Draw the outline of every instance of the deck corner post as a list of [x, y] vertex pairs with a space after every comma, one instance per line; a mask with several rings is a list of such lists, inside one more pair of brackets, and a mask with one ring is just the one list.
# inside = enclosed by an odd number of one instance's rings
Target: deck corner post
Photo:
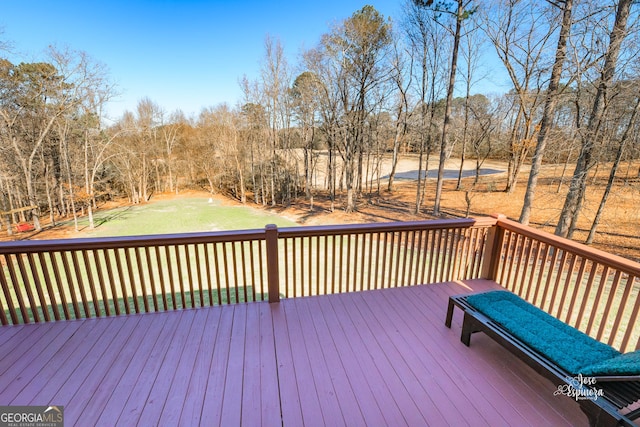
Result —
[[496, 281], [498, 274], [498, 268], [500, 263], [502, 248], [504, 241], [505, 229], [499, 226], [498, 221], [507, 217], [504, 215], [491, 215], [497, 220], [495, 225], [494, 225], [489, 229], [483, 255], [481, 278]]
[[278, 227], [274, 224], [269, 224], [265, 226], [266, 246], [267, 271], [268, 289], [268, 299], [269, 303], [275, 303], [280, 301], [279, 290], [279, 267], [278, 244]]

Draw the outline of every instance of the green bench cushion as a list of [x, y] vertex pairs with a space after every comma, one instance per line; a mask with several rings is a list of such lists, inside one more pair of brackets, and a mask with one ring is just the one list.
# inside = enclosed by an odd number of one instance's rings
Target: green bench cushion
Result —
[[607, 360], [603, 361], [581, 368], [581, 372], [583, 375], [592, 376], [640, 375], [640, 350], [620, 355]]
[[492, 291], [468, 296], [466, 300], [469, 304], [487, 317], [500, 325], [512, 335], [569, 373], [574, 374], [582, 373], [581, 368], [602, 362], [620, 355], [615, 349], [592, 338], [578, 330], [564, 323], [508, 291]]

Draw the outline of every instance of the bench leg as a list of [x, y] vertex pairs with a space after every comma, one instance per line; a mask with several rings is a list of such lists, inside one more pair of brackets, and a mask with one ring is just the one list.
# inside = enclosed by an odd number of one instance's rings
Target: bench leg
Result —
[[448, 304], [447, 312], [446, 316], [445, 325], [446, 327], [451, 328], [452, 322], [453, 313], [455, 305], [453, 299], [449, 297]]
[[466, 346], [470, 345], [471, 334], [483, 330], [479, 326], [479, 324], [473, 316], [468, 314], [465, 310], [464, 315], [463, 323], [462, 327], [461, 340]]
[[586, 414], [589, 421], [589, 425], [592, 427], [614, 427], [620, 425], [617, 419], [603, 409], [595, 406], [597, 405], [589, 406], [584, 405], [586, 404], [581, 404], [581, 410]]

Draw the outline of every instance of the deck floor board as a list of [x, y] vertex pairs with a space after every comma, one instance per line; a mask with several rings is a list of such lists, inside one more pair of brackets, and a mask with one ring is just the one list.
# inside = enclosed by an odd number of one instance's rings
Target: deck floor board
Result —
[[586, 419], [575, 402], [567, 397], [554, 396], [555, 387], [486, 336], [475, 334], [469, 349], [460, 342], [461, 314], [456, 310], [452, 330], [443, 326], [448, 295], [490, 289], [490, 282], [474, 281], [466, 283], [451, 283], [282, 300], [279, 304], [254, 303], [107, 318], [4, 327], [0, 334], [0, 404], [65, 405], [65, 425], [190, 425], [305, 426], [338, 425], [358, 426], [407, 425], [586, 425]]

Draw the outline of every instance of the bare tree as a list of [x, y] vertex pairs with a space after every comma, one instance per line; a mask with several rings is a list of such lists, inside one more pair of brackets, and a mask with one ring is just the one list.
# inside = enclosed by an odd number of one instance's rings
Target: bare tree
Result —
[[[77, 113], [81, 103], [93, 89], [103, 72], [103, 67], [90, 59], [86, 53], [67, 50], [61, 50], [51, 47], [48, 52], [49, 63], [22, 63], [16, 66], [2, 59], [2, 95], [0, 113], [2, 128], [0, 135], [11, 150], [13, 158], [21, 172], [28, 205], [39, 206], [38, 184], [41, 171], [38, 156], [42, 155], [43, 147], [51, 137], [57, 121], [67, 114]], [[35, 229], [42, 229], [37, 208], [31, 211]]]
[[599, 79], [596, 85], [596, 92], [587, 124], [581, 135], [581, 149], [576, 164], [571, 182], [556, 229], [556, 234], [565, 237], [571, 237], [575, 228], [581, 209], [587, 183], [587, 174], [594, 165], [593, 155], [596, 141], [599, 137], [607, 97], [607, 93], [613, 82], [622, 43], [628, 32], [627, 24], [633, 0], [620, 0], [616, 8], [615, 21], [610, 33], [610, 37]]
[[279, 176], [278, 151], [280, 144], [280, 133], [286, 126], [289, 120], [286, 113], [288, 90], [291, 78], [283, 47], [279, 40], [274, 41], [271, 37], [267, 36], [265, 40], [265, 55], [262, 66], [261, 83], [269, 125], [270, 132], [269, 139], [271, 150], [271, 156], [270, 160], [271, 166], [269, 181], [272, 207], [276, 205], [276, 187], [282, 177]]
[[410, 113], [409, 100], [409, 90], [413, 83], [413, 51], [409, 49], [408, 52], [401, 44], [399, 37], [395, 37], [393, 45], [393, 59], [391, 63], [393, 67], [392, 79], [394, 83], [396, 91], [396, 101], [394, 102], [395, 118], [395, 129], [393, 137], [392, 156], [391, 170], [389, 174], [387, 190], [393, 192], [393, 184], [399, 156], [400, 147], [408, 130], [408, 117]]
[[586, 240], [586, 244], [591, 244], [594, 240], [597, 228], [601, 220], [604, 209], [613, 187], [614, 181], [625, 151], [627, 144], [632, 137], [632, 133], [636, 124], [637, 117], [640, 110], [640, 94], [637, 94], [634, 106], [624, 131], [619, 140], [615, 159], [611, 168], [606, 187], [601, 199], [598, 209], [591, 226], [588, 236]]
[[465, 23], [471, 23], [470, 28], [465, 28], [462, 56], [465, 67], [463, 77], [465, 88], [463, 120], [460, 154], [460, 163], [456, 187], [457, 191], [462, 189], [461, 183], [463, 174], [467, 145], [469, 138], [469, 131], [470, 121], [472, 117], [471, 112], [471, 91], [476, 79], [475, 75], [480, 66], [480, 50], [482, 43], [477, 30], [478, 26], [477, 21], [465, 21]]
[[317, 161], [314, 154], [315, 132], [317, 126], [319, 105], [322, 90], [322, 84], [317, 75], [309, 71], [300, 74], [295, 80], [292, 89], [292, 93], [294, 105], [294, 109], [301, 132], [301, 136], [304, 149], [304, 189], [306, 196], [309, 201], [309, 210], [313, 211], [314, 195], [314, 173]]
[[534, 0], [497, 0], [484, 16], [484, 28], [507, 72], [513, 85], [513, 94], [517, 103], [517, 112], [512, 121], [512, 127], [508, 142], [509, 152], [508, 177], [505, 191], [509, 193], [515, 189], [519, 172], [533, 146], [536, 130], [535, 115], [541, 104], [542, 98], [540, 94], [542, 88], [540, 81], [546, 68], [546, 54], [550, 38], [556, 27], [556, 19], [549, 15], [549, 10], [545, 4]]
[[334, 66], [336, 79], [323, 83], [334, 93], [338, 95], [339, 104], [334, 105], [339, 108], [342, 123], [340, 136], [337, 140], [344, 167], [344, 181], [347, 192], [346, 211], [350, 212], [356, 210], [357, 186], [362, 174], [358, 175], [362, 157], [368, 114], [375, 109], [370, 99], [377, 86], [387, 78], [386, 64], [388, 47], [391, 40], [390, 24], [372, 6], [366, 6], [334, 28], [332, 32], [323, 36], [321, 51]]
[[456, 0], [453, 5], [448, 2], [442, 1], [435, 2], [435, 6], [433, 0], [415, 0], [416, 3], [425, 7], [430, 6], [434, 6], [434, 19], [438, 19], [441, 14], [450, 15], [454, 20], [454, 27], [451, 32], [453, 39], [453, 45], [449, 73], [449, 79], [445, 104], [445, 110], [440, 143], [440, 149], [438, 173], [433, 213], [436, 217], [440, 215], [440, 207], [443, 185], [445, 164], [451, 149], [451, 143], [448, 135], [451, 118], [451, 110], [457, 72], [457, 67], [459, 48], [462, 33], [463, 21], [467, 19], [476, 12], [477, 8], [474, 5], [474, 0]]
[[520, 216], [519, 221], [525, 225], [529, 223], [533, 201], [544, 154], [552, 124], [553, 117], [555, 113], [558, 97], [560, 79], [566, 55], [567, 43], [570, 34], [572, 22], [572, 12], [573, 0], [565, 0], [554, 5], [562, 8], [562, 17], [556, 50], [555, 58], [552, 69], [548, 87], [546, 93], [546, 99], [543, 113], [540, 124], [535, 152], [532, 160], [528, 183], [524, 198], [522, 210]]
[[413, 125], [415, 137], [418, 141], [418, 162], [415, 213], [420, 213], [424, 198], [424, 192], [431, 151], [435, 142], [437, 99], [445, 92], [444, 83], [446, 71], [445, 60], [448, 48], [447, 43], [442, 43], [446, 38], [446, 30], [432, 18], [431, 11], [422, 4], [413, 0], [407, 0], [405, 8], [403, 27], [414, 59], [412, 73], [415, 77], [415, 85], [414, 90], [417, 94], [417, 111], [418, 123]]

